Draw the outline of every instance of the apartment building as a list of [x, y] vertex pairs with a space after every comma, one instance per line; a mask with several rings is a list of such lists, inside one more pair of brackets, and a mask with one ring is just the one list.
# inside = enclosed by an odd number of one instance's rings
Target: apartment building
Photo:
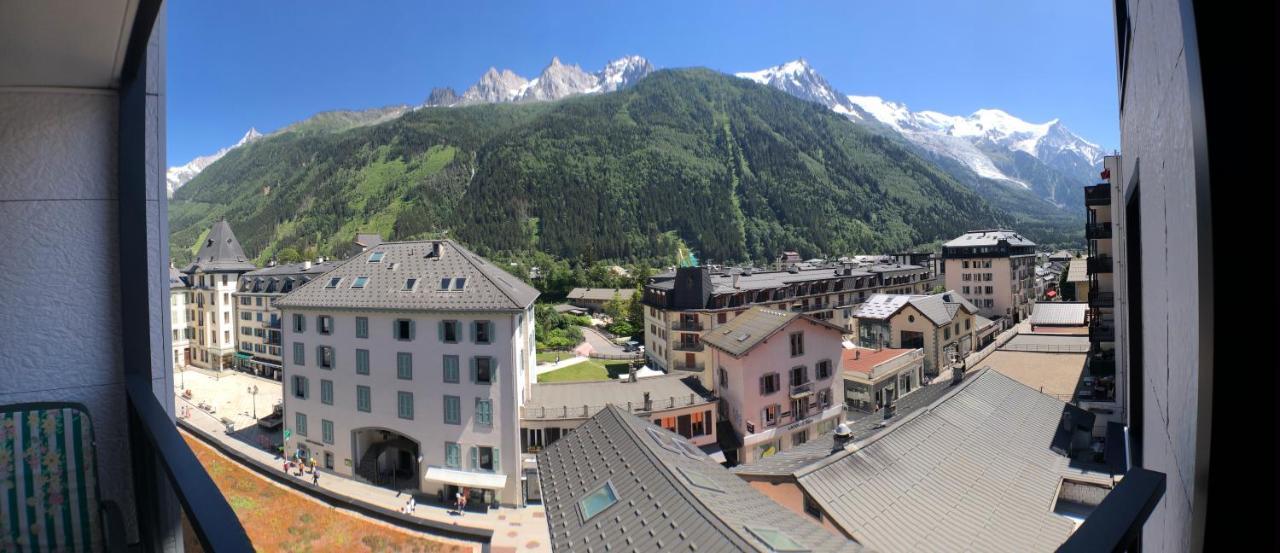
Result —
[[875, 412], [924, 386], [924, 350], [920, 348], [884, 348], [876, 349], [856, 346], [844, 349], [841, 360], [841, 371], [844, 381], [844, 400], [849, 411]]
[[170, 260], [169, 273], [169, 289], [171, 348], [171, 354], [174, 369], [183, 368], [191, 363], [190, 339], [195, 331], [191, 326], [190, 313], [188, 306], [188, 301], [192, 294], [185, 275], [176, 268]]
[[476, 505], [522, 506], [526, 500], [520, 450], [519, 411], [530, 395], [535, 342], [533, 304], [540, 292], [451, 240], [380, 243], [368, 248], [276, 301], [283, 323], [285, 395], [284, 404], [288, 452], [300, 450], [315, 457], [324, 469], [386, 487], [415, 489], [445, 499], [466, 487]]
[[852, 263], [829, 264], [823, 268], [762, 271], [745, 268], [715, 269], [706, 266], [677, 268], [674, 272], [652, 278], [644, 287], [646, 356], [651, 364], [667, 370], [680, 370], [700, 373], [705, 387], [713, 388], [713, 376], [708, 369], [706, 349], [701, 340], [705, 335], [756, 305], [783, 311], [805, 314], [843, 328], [846, 333], [853, 334], [852, 313], [868, 296], [888, 290], [897, 290], [906, 293], [925, 293], [936, 284], [936, 275], [926, 266], [897, 263], [858, 264]]
[[730, 423], [741, 443], [737, 458], [738, 463], [746, 464], [803, 444], [808, 440], [832, 429], [842, 420], [844, 404], [842, 400], [843, 380], [839, 377], [844, 329], [814, 317], [794, 312], [754, 306], [729, 322], [706, 333], [704, 340], [709, 347], [709, 363], [716, 368], [715, 393], [720, 399], [720, 417]]
[[979, 308], [982, 315], [991, 318], [1002, 317], [1015, 324], [1029, 316], [1036, 291], [1035, 278], [1036, 244], [1012, 230], [990, 229], [971, 231], [943, 244], [945, 284], [947, 289], [957, 291]]
[[926, 377], [933, 377], [961, 362], [966, 355], [978, 348], [977, 332], [983, 324], [977, 307], [952, 289], [943, 293], [928, 295], [897, 295], [877, 294], [861, 305], [855, 314], [858, 346], [872, 349], [902, 348], [923, 350], [923, 372]]
[[1071, 268], [1075, 279], [1084, 282], [1076, 289], [1084, 293], [1075, 297], [1077, 301], [1088, 301], [1087, 313], [1090, 347], [1080, 389], [1077, 394], [1081, 406], [1098, 416], [1100, 421], [1123, 421], [1125, 383], [1117, 379], [1115, 355], [1116, 344], [1115, 289], [1114, 273], [1116, 256], [1112, 241], [1114, 216], [1111, 207], [1120, 203], [1118, 188], [1111, 185], [1111, 176], [1120, 170], [1119, 156], [1105, 156], [1099, 184], [1084, 187], [1086, 212], [1085, 235], [1088, 245], [1086, 258], [1073, 260]]
[[191, 346], [191, 364], [202, 368], [220, 370], [235, 367], [236, 335], [235, 306], [231, 296], [237, 289], [239, 276], [256, 268], [248, 259], [226, 220], [222, 218], [211, 227], [191, 264], [182, 270], [187, 277], [192, 293], [188, 306], [195, 341]]
[[320, 258], [317, 262], [307, 261], [289, 264], [276, 264], [273, 260], [267, 267], [245, 273], [240, 277], [237, 291], [231, 295], [235, 304], [237, 331], [236, 367], [262, 377], [283, 380], [282, 333], [282, 318], [274, 303], [280, 298], [332, 269], [336, 263]]

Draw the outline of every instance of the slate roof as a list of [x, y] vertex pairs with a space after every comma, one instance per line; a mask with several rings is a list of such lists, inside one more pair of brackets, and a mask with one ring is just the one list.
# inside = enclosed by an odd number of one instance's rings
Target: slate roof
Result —
[[1073, 521], [1052, 511], [1060, 482], [1065, 477], [1110, 485], [1110, 475], [1070, 467], [1070, 459], [1051, 450], [1060, 434], [1064, 412], [1089, 414], [1029, 388], [995, 371], [986, 369], [929, 408], [920, 410], [876, 435], [799, 472], [798, 483], [821, 506], [831, 521], [867, 545], [883, 551], [1053, 551], [1075, 530]]
[[957, 292], [949, 291], [943, 293], [928, 295], [908, 295], [874, 294], [854, 313], [854, 318], [887, 319], [892, 317], [908, 304], [912, 305], [937, 326], [945, 325], [953, 319], [961, 308], [967, 309], [970, 313], [978, 313], [978, 308]]
[[[719, 294], [750, 290], [767, 290], [781, 288], [796, 283], [854, 277], [869, 277], [875, 274], [860, 268], [848, 267], [849, 274], [845, 274], [846, 267], [800, 268], [796, 272], [769, 270], [752, 270], [750, 275], [743, 273], [741, 269], [732, 269], [738, 272], [738, 287], [733, 286], [733, 274], [715, 273], [710, 274], [714, 293]], [[668, 278], [646, 285], [657, 290], [670, 290], [674, 288], [674, 272], [668, 272], [654, 278]]]
[[178, 288], [185, 288], [189, 286], [186, 275], [171, 265], [169, 271], [169, 284], [171, 289]]
[[[611, 405], [539, 453], [537, 461], [552, 549], [558, 552], [711, 552], [770, 551], [748, 528], [771, 528], [783, 533], [809, 552], [862, 551], [860, 546], [771, 500], [714, 461], [687, 440]], [[616, 494], [616, 501], [584, 522], [579, 501], [609, 481]]]
[[573, 288], [567, 295], [567, 300], [576, 300], [581, 299], [590, 300], [607, 301], [612, 300], [616, 293], [622, 301], [630, 298], [634, 295], [635, 289], [631, 288], [622, 289], [600, 288]]
[[756, 346], [797, 319], [802, 318], [812, 323], [831, 328], [843, 335], [844, 329], [804, 314], [767, 308], [760, 306], [753, 306], [745, 312], [722, 325], [703, 334], [701, 340], [711, 346], [737, 357], [744, 355]]
[[[523, 310], [532, 304], [539, 294], [536, 289], [451, 240], [432, 241], [386, 242], [358, 254], [336, 266], [322, 278], [316, 279], [278, 300], [277, 307], [304, 308], [308, 307], [408, 311], [421, 310], [468, 311], [494, 311]], [[368, 277], [363, 289], [351, 288], [358, 277]], [[415, 287], [407, 292], [404, 288], [409, 278], [417, 279]], [[329, 289], [328, 285], [332, 278], [342, 278], [336, 287]], [[439, 288], [444, 278], [450, 279], [448, 291]], [[456, 290], [458, 278], [465, 278], [463, 290]], [[376, 253], [382, 256], [378, 263], [370, 261]], [[434, 252], [437, 243], [439, 251], [438, 257]]]
[[245, 272], [255, 270], [256, 266], [249, 261], [229, 225], [224, 218], [214, 223], [191, 264], [181, 270], [188, 275], [197, 272], [211, 273], [224, 272]]
[[1084, 326], [1088, 307], [1087, 302], [1038, 302], [1034, 304], [1030, 320], [1032, 325], [1051, 325]]
[[[834, 430], [823, 434], [797, 447], [779, 452], [749, 465], [739, 465], [729, 470], [736, 474], [759, 476], [794, 476], [798, 472], [832, 455]], [[846, 414], [846, 425], [852, 432], [852, 443], [874, 435], [886, 424], [891, 424], [922, 408], [927, 407], [955, 388], [950, 381], [946, 380], [920, 388], [895, 401], [894, 415], [886, 421], [881, 411], [871, 413], [851, 411]], [[971, 371], [964, 376], [966, 380], [974, 378], [981, 371]]]
[[335, 268], [338, 262], [326, 261], [319, 263], [312, 263], [306, 268], [306, 263], [281, 264], [248, 272], [240, 276], [237, 291], [243, 293], [266, 293], [283, 294], [288, 293]]
[[1035, 246], [1035, 243], [1012, 230], [999, 229], [979, 230], [970, 231], [958, 237], [943, 244], [943, 247], [997, 246], [1001, 240], [1006, 241], [1011, 246]]
[[[530, 397], [525, 404], [525, 412], [530, 414], [527, 419], [552, 418], [566, 418], [559, 415], [566, 410], [579, 415], [568, 418], [586, 418], [595, 414], [606, 405], [614, 405], [626, 409], [629, 403], [635, 409], [642, 409], [644, 402], [644, 394], [648, 391], [654, 411], [668, 410], [669, 400], [674, 399], [675, 408], [701, 404], [709, 404], [715, 400], [714, 395], [702, 386], [698, 377], [672, 374], [639, 379], [634, 383], [616, 380], [554, 383], [536, 383], [531, 386]], [[551, 416], [543, 417], [533, 416], [542, 408]], [[583, 405], [588, 406], [588, 414], [582, 414]], [[692, 395], [693, 403], [689, 403]]]

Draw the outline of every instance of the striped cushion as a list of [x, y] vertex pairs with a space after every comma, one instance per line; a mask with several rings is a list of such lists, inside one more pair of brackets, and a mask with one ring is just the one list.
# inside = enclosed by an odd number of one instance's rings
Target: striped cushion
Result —
[[68, 404], [32, 404], [0, 407], [0, 551], [42, 552], [49, 551], [101, 551], [104, 547], [91, 423], [88, 414], [79, 406]]

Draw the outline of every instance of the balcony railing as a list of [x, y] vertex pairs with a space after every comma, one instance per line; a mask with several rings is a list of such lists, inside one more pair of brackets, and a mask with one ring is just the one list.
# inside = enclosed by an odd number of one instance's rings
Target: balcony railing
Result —
[[1101, 223], [1087, 223], [1085, 230], [1086, 238], [1091, 240], [1104, 239], [1110, 239], [1112, 236], [1112, 228], [1110, 222], [1105, 222]]
[[670, 323], [671, 330], [680, 331], [702, 331], [704, 328], [703, 324], [699, 321], [687, 321], [675, 320]]
[[1096, 288], [1092, 288], [1089, 293], [1088, 299], [1090, 308], [1109, 308], [1114, 307], [1114, 293], [1108, 292], [1101, 292]]
[[813, 393], [813, 382], [804, 382], [806, 383], [791, 385], [790, 388], [790, 397], [794, 398], [806, 396]]
[[1086, 206], [1101, 206], [1110, 205], [1111, 201], [1110, 192], [1110, 183], [1101, 183], [1097, 185], [1084, 187], [1085, 202]]
[[1107, 551], [1128, 551], [1136, 544], [1145, 523], [1165, 492], [1166, 480], [1165, 474], [1140, 468], [1133, 468], [1128, 471], [1120, 482], [1090, 514], [1081, 525], [1058, 549], [1058, 553], [1077, 553]]
[[[606, 404], [584, 404], [582, 405], [546, 407], [547, 406], [533, 406], [521, 407], [519, 411], [520, 418], [526, 420], [561, 419], [581, 419], [590, 418], [605, 408]], [[662, 398], [651, 398], [649, 404], [645, 405], [643, 401], [626, 402], [625, 404], [613, 404], [619, 407], [624, 407], [633, 413], [643, 413], [695, 406], [709, 403], [714, 401], [715, 397], [706, 397], [691, 393], [687, 396], [670, 396]]]
[[[126, 384], [135, 491], [139, 516], [152, 517], [162, 512], [164, 485], [156, 480], [156, 475], [163, 473], [183, 509], [192, 529], [206, 551], [249, 551], [253, 549], [248, 537], [238, 518], [201, 464], [179, 434], [174, 422], [163, 409], [154, 395], [151, 381], [140, 375], [129, 375]], [[154, 533], [164, 531], [156, 524], [139, 519], [139, 529], [143, 545], [161, 543], [164, 537]]]
[[1113, 342], [1115, 339], [1115, 329], [1113, 325], [1104, 323], [1095, 323], [1090, 325], [1089, 330], [1089, 335], [1090, 341], [1095, 343], [1100, 342]]
[[1086, 269], [1088, 273], [1092, 274], [1103, 273], [1112, 273], [1113, 259], [1110, 255], [1100, 255], [1102, 256], [1090, 257], [1087, 261]]
[[703, 371], [705, 366], [704, 363], [689, 363], [675, 362], [672, 368], [675, 370], [699, 372]]
[[673, 343], [671, 349], [675, 351], [694, 352], [700, 352], [705, 349], [705, 345], [701, 342], [690, 342], [678, 341]]

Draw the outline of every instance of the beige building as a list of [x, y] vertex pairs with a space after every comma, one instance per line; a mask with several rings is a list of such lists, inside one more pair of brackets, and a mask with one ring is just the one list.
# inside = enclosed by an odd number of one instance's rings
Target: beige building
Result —
[[187, 278], [182, 272], [178, 271], [171, 261], [169, 270], [170, 306], [171, 355], [174, 368], [180, 370], [191, 364], [190, 339], [195, 331], [191, 326], [192, 313], [188, 308], [188, 299], [193, 295], [187, 283]]
[[646, 356], [652, 365], [667, 370], [679, 370], [700, 373], [705, 387], [712, 388], [713, 384], [702, 339], [705, 335], [756, 305], [789, 312], [802, 313], [842, 328], [846, 334], [853, 334], [852, 313], [871, 295], [891, 290], [903, 293], [927, 293], [938, 281], [929, 267], [907, 263], [901, 258], [898, 263], [859, 264], [855, 263], [831, 264], [822, 268], [763, 271], [736, 268], [715, 270], [707, 266], [678, 268], [675, 272], [655, 277], [644, 287]]
[[867, 348], [891, 348], [924, 349], [923, 369], [925, 377], [933, 377], [963, 360], [964, 356], [977, 349], [977, 333], [979, 325], [979, 309], [953, 290], [944, 293], [929, 295], [891, 295], [877, 294], [864, 303], [855, 314], [857, 325], [857, 345]]
[[329, 271], [336, 265], [332, 262], [321, 259], [316, 262], [306, 261], [299, 263], [278, 265], [273, 262], [267, 267], [245, 273], [240, 277], [237, 291], [232, 294], [235, 305], [237, 330], [236, 339], [237, 343], [236, 366], [242, 370], [267, 378], [282, 380], [282, 317], [274, 304], [279, 298]]
[[182, 270], [191, 288], [192, 297], [189, 301], [188, 311], [191, 316], [194, 342], [191, 346], [191, 364], [203, 368], [219, 370], [235, 366], [236, 341], [236, 327], [234, 303], [231, 294], [237, 290], [239, 276], [256, 268], [248, 259], [226, 220], [222, 219], [215, 223], [206, 236], [192, 263]]
[[1036, 292], [1035, 277], [1035, 243], [1011, 230], [974, 230], [943, 244], [945, 283], [947, 289], [957, 291], [979, 308], [982, 315], [990, 318], [1003, 317], [1015, 324], [1029, 316]]
[[527, 489], [521, 453], [519, 412], [530, 396], [535, 343], [533, 303], [540, 292], [453, 241], [380, 242], [275, 302], [283, 318], [285, 428], [293, 434], [285, 443], [288, 452], [313, 455], [323, 469], [381, 486], [421, 491], [443, 501], [466, 487], [474, 506], [524, 506]]
[[624, 289], [604, 288], [574, 288], [566, 296], [567, 303], [595, 312], [602, 311], [606, 303], [615, 300], [626, 301], [631, 299], [635, 293], [635, 289], [631, 288]]
[[1088, 258], [1080, 262], [1085, 265], [1087, 293], [1077, 301], [1088, 301], [1088, 313], [1090, 352], [1078, 396], [1081, 407], [1094, 413], [1103, 421], [1124, 421], [1124, 407], [1116, 401], [1124, 396], [1124, 383], [1116, 374], [1116, 347], [1115, 282], [1113, 278], [1115, 266], [1115, 254], [1112, 241], [1113, 231], [1113, 206], [1122, 204], [1117, 187], [1111, 186], [1110, 176], [1120, 172], [1120, 157], [1107, 155], [1104, 159], [1103, 182], [1085, 188], [1085, 202], [1088, 213], [1085, 231], [1088, 244]]
[[849, 411], [875, 412], [883, 408], [886, 403], [894, 403], [898, 399], [919, 389], [924, 382], [924, 352], [922, 348], [902, 349], [886, 348], [876, 349], [857, 346], [843, 350], [841, 369], [844, 380], [844, 400]]

